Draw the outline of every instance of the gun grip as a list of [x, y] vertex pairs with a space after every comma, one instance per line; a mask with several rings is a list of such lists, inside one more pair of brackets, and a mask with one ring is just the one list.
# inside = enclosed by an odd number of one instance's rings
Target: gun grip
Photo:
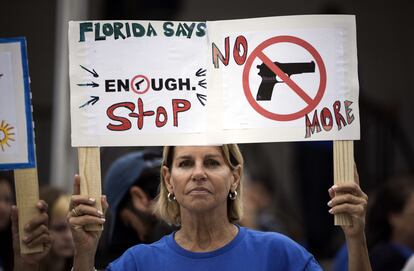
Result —
[[257, 101], [270, 101], [272, 96], [274, 85], [277, 83], [275, 82], [270, 82], [262, 81], [262, 82], [259, 87], [256, 98]]

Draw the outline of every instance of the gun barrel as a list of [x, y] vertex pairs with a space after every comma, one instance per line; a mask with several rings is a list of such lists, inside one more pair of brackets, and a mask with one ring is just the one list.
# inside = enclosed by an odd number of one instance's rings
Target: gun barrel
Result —
[[[289, 76], [293, 75], [291, 74], [311, 73], [315, 72], [315, 64], [314, 60], [309, 62], [287, 63], [274, 62], [275, 66], [276, 65], [284, 72]], [[275, 76], [275, 73], [268, 67], [263, 63], [259, 65], [256, 66], [259, 70], [259, 75], [262, 76], [268, 77]]]
[[293, 74], [310, 73], [316, 72], [315, 71], [315, 64], [314, 60], [309, 62], [289, 63], [284, 63], [274, 62], [277, 66], [289, 76]]

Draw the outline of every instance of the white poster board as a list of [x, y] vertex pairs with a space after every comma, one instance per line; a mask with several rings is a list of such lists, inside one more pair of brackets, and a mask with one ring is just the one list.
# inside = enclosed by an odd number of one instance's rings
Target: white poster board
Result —
[[31, 105], [29, 82], [28, 66], [26, 52], [26, 42], [24, 38], [8, 38], [6, 39], [0, 38], [0, 170], [4, 170], [35, 167], [35, 152]]
[[72, 146], [183, 145], [195, 145], [258, 142], [327, 140], [359, 140], [358, 84], [355, 17], [346, 15], [308, 15], [207, 22], [110, 21], [84, 22], [71, 22], [69, 26], [71, 93]]
[[201, 144], [209, 143], [205, 139], [206, 123], [205, 119], [206, 113], [205, 105], [207, 90], [206, 67], [207, 53], [206, 23], [202, 22], [119, 21], [96, 21], [92, 22], [69, 22], [70, 78], [71, 100], [72, 146], [118, 146], [141, 145], [183, 144], [194, 142]]
[[[302, 141], [315, 140], [352, 140], [359, 139], [358, 77], [357, 70], [356, 29], [354, 16], [339, 15], [308, 16], [290, 16], [215, 22], [207, 22], [209, 43], [212, 47], [213, 61], [209, 62], [209, 101], [213, 100], [221, 110], [219, 115], [211, 114], [210, 126], [215, 125], [214, 131], [222, 131], [216, 141], [233, 142]], [[217, 123], [216, 119], [223, 120]]]

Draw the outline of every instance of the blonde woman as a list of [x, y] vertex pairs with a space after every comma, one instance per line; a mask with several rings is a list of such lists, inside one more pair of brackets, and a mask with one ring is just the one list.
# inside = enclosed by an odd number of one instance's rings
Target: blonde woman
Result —
[[[243, 167], [243, 159], [237, 145], [229, 144], [221, 146], [186, 146], [164, 147], [160, 186], [157, 208], [159, 215], [166, 221], [180, 226], [179, 230], [150, 245], [139, 245], [131, 248], [108, 266], [107, 270], [138, 270], [153, 271], [166, 270], [170, 271], [217, 270], [273, 270], [322, 270], [313, 256], [302, 247], [287, 237], [276, 233], [266, 233], [252, 230], [236, 225], [242, 216], [241, 198]], [[347, 239], [350, 255], [349, 270], [355, 271], [360, 270], [366, 271], [370, 269], [365, 242], [364, 226], [367, 197], [356, 184], [332, 188], [330, 195], [334, 198], [330, 201], [331, 213], [346, 213], [353, 217], [353, 227], [343, 227]], [[74, 262], [74, 270], [90, 271], [94, 269], [94, 256], [100, 233], [84, 231], [83, 226], [89, 223], [97, 223], [104, 224], [104, 215], [98, 212], [88, 197], [78, 195], [79, 189], [79, 178], [75, 179], [75, 194], [72, 198], [71, 205], [72, 210], [68, 216], [75, 242], [76, 252]], [[106, 199], [102, 199], [103, 208], [107, 208]], [[336, 191], [342, 195], [336, 196]]]

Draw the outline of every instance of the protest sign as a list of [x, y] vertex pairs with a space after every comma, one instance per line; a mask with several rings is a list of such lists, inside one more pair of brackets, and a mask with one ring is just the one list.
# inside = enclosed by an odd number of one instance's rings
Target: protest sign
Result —
[[10, 38], [6, 39], [0, 38], [0, 170], [24, 168], [31, 168], [35, 167], [35, 151], [33, 130], [28, 68], [26, 52], [26, 42], [24, 38]]
[[0, 38], [0, 170], [9, 170], [14, 169], [14, 180], [16, 199], [16, 203], [19, 210], [18, 214], [19, 228], [20, 250], [22, 254], [29, 254], [43, 251], [43, 245], [38, 245], [29, 247], [22, 241], [25, 235], [24, 226], [32, 219], [40, 213], [36, 207], [39, 197], [37, 170], [35, 159], [35, 150], [33, 124], [32, 118], [31, 95], [29, 87], [29, 79], [28, 64], [26, 48], [26, 40], [22, 37], [16, 38]]
[[213, 101], [220, 110], [209, 111], [209, 128], [218, 132], [217, 141], [229, 142], [258, 142], [359, 139], [358, 83], [357, 76], [356, 33], [354, 16], [341, 16], [319, 15], [317, 16], [291, 16], [208, 22], [207, 26], [212, 57], [208, 69], [209, 75], [208, 94], [209, 102]]
[[70, 22], [69, 27], [70, 70], [72, 141], [72, 146], [117, 146], [140, 145], [183, 144], [198, 142], [203, 145], [207, 143], [204, 136], [206, 111], [205, 107], [207, 90], [206, 67], [207, 53], [206, 23], [200, 22], [121, 21], [96, 21], [94, 22]]
[[345, 15], [315, 15], [311, 16], [290, 16], [207, 22], [111, 21], [71, 22], [69, 26], [71, 92], [72, 146], [186, 145], [289, 141], [330, 140], [350, 140], [359, 139], [359, 117], [355, 17]]

